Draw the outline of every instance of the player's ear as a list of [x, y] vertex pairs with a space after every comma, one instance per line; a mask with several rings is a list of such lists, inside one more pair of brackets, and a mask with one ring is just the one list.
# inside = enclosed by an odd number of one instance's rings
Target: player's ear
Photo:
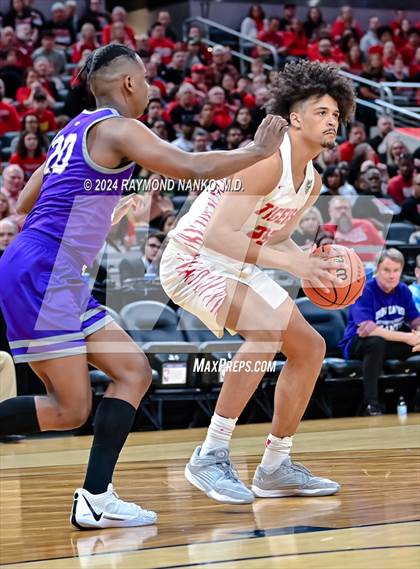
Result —
[[299, 113], [295, 111], [292, 111], [290, 114], [289, 120], [291, 125], [295, 128], [300, 129], [301, 127], [301, 121]]
[[124, 80], [124, 85], [128, 92], [129, 91], [130, 93], [134, 92], [135, 88], [133, 77], [131, 75], [127, 75]]

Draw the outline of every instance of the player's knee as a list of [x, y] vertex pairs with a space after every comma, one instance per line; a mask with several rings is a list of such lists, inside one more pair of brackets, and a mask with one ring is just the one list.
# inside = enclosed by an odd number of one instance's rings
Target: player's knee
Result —
[[139, 354], [137, 358], [131, 358], [127, 363], [125, 367], [121, 372], [120, 380], [129, 385], [131, 390], [136, 390], [143, 392], [150, 387], [152, 380], [152, 371], [147, 357], [143, 354]]
[[323, 360], [325, 356], [326, 352], [326, 344], [325, 340], [319, 333], [314, 330], [311, 339], [310, 344], [313, 355], [321, 360]]
[[57, 424], [56, 426], [57, 430], [69, 430], [78, 428], [85, 424], [89, 417], [91, 410], [91, 406], [90, 402], [80, 402], [79, 404], [65, 407], [59, 407], [57, 413]]

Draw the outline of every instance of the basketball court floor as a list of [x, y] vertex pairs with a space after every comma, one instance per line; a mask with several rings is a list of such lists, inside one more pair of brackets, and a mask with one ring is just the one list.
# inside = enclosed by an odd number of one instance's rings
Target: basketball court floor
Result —
[[[294, 459], [302, 462], [316, 473], [335, 479], [342, 484], [342, 490], [337, 496], [312, 498], [257, 499], [253, 505], [237, 506], [219, 504], [210, 500], [187, 483], [183, 476], [184, 465], [196, 444], [202, 441], [205, 429], [130, 434], [113, 481], [121, 496], [158, 512], [158, 525], [138, 528], [82, 532], [74, 531], [68, 522], [73, 491], [82, 481], [91, 437], [37, 438], [13, 445], [1, 445], [0, 498], [0, 562], [4, 568], [36, 569], [98, 568], [117, 569], [222, 568], [227, 569], [314, 568], [365, 569], [420, 569], [420, 415], [410, 415], [406, 424], [399, 424], [397, 416], [320, 420], [303, 422], [295, 441]], [[233, 457], [243, 480], [249, 482], [262, 453], [265, 435], [269, 432], [269, 424], [242, 425], [236, 429], [233, 444]]]

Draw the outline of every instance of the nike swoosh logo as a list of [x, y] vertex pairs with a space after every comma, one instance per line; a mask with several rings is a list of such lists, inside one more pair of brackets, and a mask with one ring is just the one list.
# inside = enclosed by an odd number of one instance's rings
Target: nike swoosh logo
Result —
[[90, 510], [95, 520], [95, 521], [99, 521], [101, 518], [103, 514], [104, 513], [97, 514], [85, 496], [83, 495], [84, 498], [88, 507]]

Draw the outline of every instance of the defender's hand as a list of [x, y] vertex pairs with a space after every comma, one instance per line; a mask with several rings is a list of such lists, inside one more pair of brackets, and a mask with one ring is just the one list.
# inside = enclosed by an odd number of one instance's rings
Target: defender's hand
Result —
[[260, 149], [262, 156], [265, 158], [270, 156], [277, 151], [283, 139], [288, 127], [287, 121], [280, 116], [268, 114], [264, 119], [258, 128], [255, 134], [254, 141], [255, 146]]

